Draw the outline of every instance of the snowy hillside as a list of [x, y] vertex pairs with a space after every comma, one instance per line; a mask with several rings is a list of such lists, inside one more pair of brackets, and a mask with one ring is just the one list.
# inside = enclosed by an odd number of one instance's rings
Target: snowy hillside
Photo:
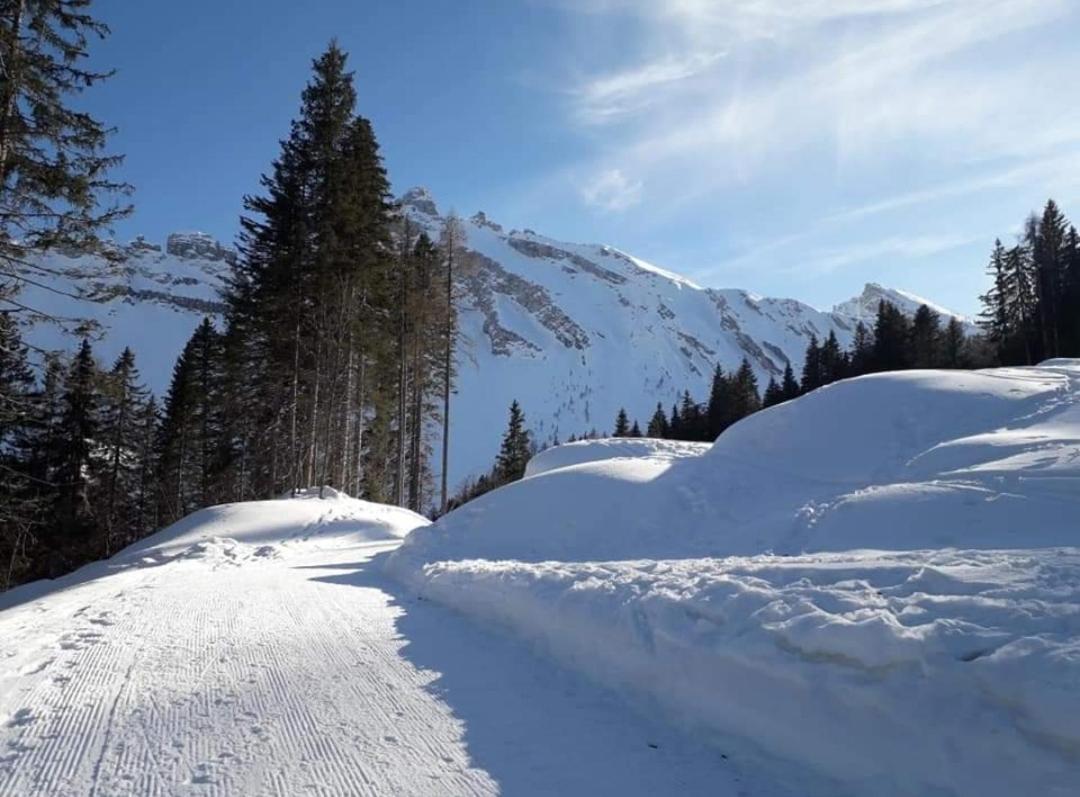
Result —
[[[202, 233], [179, 233], [170, 235], [164, 251], [161, 246], [138, 239], [122, 248], [123, 259], [114, 264], [92, 256], [53, 254], [37, 261], [53, 274], [41, 274], [36, 268], [29, 271], [42, 286], [24, 285], [19, 301], [62, 319], [76, 319], [90, 321], [89, 333], [99, 359], [108, 366], [126, 345], [133, 349], [144, 381], [161, 396], [167, 387], [175, 359], [203, 316], [218, 316], [223, 308], [220, 297], [234, 254]], [[70, 350], [77, 342], [63, 330], [73, 325], [41, 322], [27, 336], [32, 343], [44, 349]]]
[[890, 795], [1073, 795], [1080, 778], [1080, 396], [1080, 361], [1055, 361], [1035, 368], [878, 374], [839, 383], [744, 419], [703, 453], [672, 456], [643, 440], [637, 457], [613, 455], [609, 441], [579, 443], [546, 453], [528, 478], [489, 494], [413, 533], [390, 559], [390, 570], [423, 595], [512, 630], [567, 663], [693, 727], [804, 764], [835, 783], [827, 793]]
[[[912, 313], [922, 299], [869, 285], [864, 295], [827, 314], [795, 300], [766, 298], [735, 289], [707, 289], [608, 246], [564, 243], [526, 231], [507, 231], [480, 212], [464, 222], [468, 246], [460, 278], [462, 304], [457, 393], [453, 411], [452, 485], [488, 469], [493, 461], [511, 400], [520, 400], [536, 440], [542, 443], [592, 431], [608, 431], [620, 406], [645, 424], [659, 400], [670, 406], [686, 389], [702, 398], [716, 363], [733, 370], [747, 356], [763, 384], [790, 362], [798, 373], [810, 334], [823, 338], [834, 331], [843, 345], [850, 343], [856, 319], [867, 317], [880, 297], [895, 301]], [[171, 235], [164, 254], [141, 240], [127, 247], [128, 259], [114, 272], [94, 279], [92, 294], [100, 303], [87, 305], [42, 289], [27, 290], [25, 302], [60, 315], [90, 316], [99, 322], [103, 335], [98, 356], [109, 362], [125, 344], [133, 348], [147, 383], [160, 394], [166, 388], [175, 357], [203, 315], [220, 309], [219, 296], [231, 252], [199, 232]], [[423, 189], [412, 189], [401, 200], [412, 218], [436, 238], [442, 221], [433, 198]], [[94, 259], [56, 256], [48, 264], [60, 272], [53, 286], [65, 287], [64, 273], [104, 267]], [[72, 344], [45, 326], [32, 335], [34, 343], [49, 348]]]

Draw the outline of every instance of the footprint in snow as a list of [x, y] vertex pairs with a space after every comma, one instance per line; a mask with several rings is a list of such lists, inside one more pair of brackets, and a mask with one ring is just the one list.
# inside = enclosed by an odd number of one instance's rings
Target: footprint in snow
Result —
[[36, 719], [31, 709], [25, 707], [17, 710], [5, 724], [8, 727], [17, 727], [29, 725]]

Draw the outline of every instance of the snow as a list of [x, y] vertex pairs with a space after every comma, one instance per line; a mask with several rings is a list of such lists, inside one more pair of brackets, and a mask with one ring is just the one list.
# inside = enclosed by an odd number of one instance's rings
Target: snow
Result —
[[107, 794], [331, 794], [384, 795], [705, 794], [736, 797], [750, 784], [759, 797], [795, 797], [796, 770], [767, 773], [752, 756], [725, 755], [665, 723], [633, 712], [615, 694], [533, 655], [526, 645], [497, 635], [432, 602], [419, 600], [382, 575], [378, 562], [403, 535], [427, 521], [409, 512], [317, 491], [292, 499], [221, 506], [201, 511], [115, 556], [56, 581], [25, 585], [0, 596], [0, 796]]
[[668, 461], [701, 455], [709, 448], [710, 444], [647, 438], [603, 438], [592, 440], [584, 440], [552, 447], [537, 454], [527, 464], [525, 477], [536, 476], [550, 471], [575, 465], [615, 459], [633, 458], [644, 458]]
[[495, 491], [410, 534], [387, 562], [388, 569], [417, 593], [504, 628], [599, 682], [622, 689], [630, 701], [743, 750], [762, 750], [811, 769], [832, 786], [806, 794], [1073, 795], [1080, 776], [1080, 366], [1078, 361], [1058, 360], [1036, 367], [967, 372], [917, 371], [874, 375], [841, 382], [742, 420], [704, 451], [662, 457], [650, 441], [588, 441], [543, 452], [524, 480]]

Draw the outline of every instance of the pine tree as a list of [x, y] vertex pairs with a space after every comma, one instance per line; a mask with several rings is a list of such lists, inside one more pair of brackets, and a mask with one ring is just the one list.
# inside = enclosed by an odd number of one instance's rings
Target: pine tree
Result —
[[442, 514], [447, 512], [450, 432], [450, 406], [454, 375], [454, 355], [457, 332], [457, 322], [455, 296], [455, 270], [465, 238], [464, 231], [460, 221], [455, 214], [450, 213], [445, 220], [440, 235], [440, 249], [443, 255], [445, 266], [444, 347], [443, 376], [442, 446], [440, 504]]
[[106, 379], [101, 412], [100, 433], [103, 457], [97, 465], [101, 490], [101, 518], [105, 557], [110, 556], [117, 548], [135, 540], [134, 504], [139, 492], [139, 440], [138, 413], [147, 399], [147, 392], [139, 382], [134, 355], [129, 348], [124, 348]]
[[869, 373], [873, 370], [874, 342], [872, 334], [868, 327], [860, 320], [856, 325], [849, 357], [849, 373], [852, 377]]
[[515, 399], [510, 406], [508, 427], [502, 441], [494, 472], [494, 478], [500, 484], [506, 484], [521, 479], [524, 475], [526, 466], [531, 455], [531, 437], [525, 426], [525, 416], [519, 404]]
[[802, 393], [810, 392], [825, 384], [821, 360], [821, 350], [816, 335], [812, 334], [806, 349], [800, 387]]
[[717, 364], [714, 369], [706, 411], [706, 425], [707, 429], [706, 438], [714, 441], [730, 423], [730, 406], [729, 384], [721, 366]]
[[68, 543], [78, 550], [80, 556], [87, 554], [95, 542], [96, 527], [91, 498], [93, 466], [93, 458], [97, 452], [101, 402], [100, 375], [89, 341], [84, 339], [77, 354], [66, 372], [64, 383], [62, 418], [59, 431], [56, 481], [59, 488], [57, 514], [58, 527]]
[[34, 380], [28, 361], [28, 352], [20, 336], [17, 323], [10, 313], [4, 312], [0, 314], [0, 591], [17, 582], [31, 563], [35, 538], [33, 533], [37, 524], [38, 504], [33, 497], [33, 485], [29, 472], [29, 463], [21, 446], [31, 431], [34, 421]]
[[744, 357], [733, 379], [731, 392], [733, 423], [758, 411], [761, 407], [761, 401], [758, 389], [757, 379], [748, 359]]
[[951, 317], [941, 338], [939, 367], [954, 369], [966, 367], [965, 342], [966, 338], [962, 324], [957, 318]]
[[682, 421], [677, 404], [673, 403], [667, 426], [668, 434], [667, 436], [669, 439], [680, 440], [684, 439], [683, 435], [684, 433]]
[[643, 435], [637, 420], [635, 419], [633, 423], [629, 432], [628, 436], [632, 438], [639, 438], [643, 437]]
[[874, 331], [874, 369], [882, 371], [902, 370], [910, 367], [910, 354], [909, 350], [910, 334], [910, 323], [905, 315], [892, 303], [882, 300], [879, 304]]
[[34, 284], [45, 268], [26, 259], [30, 251], [60, 247], [87, 251], [99, 247], [98, 233], [129, 212], [130, 207], [105, 203], [111, 195], [126, 193], [128, 186], [108, 179], [107, 173], [121, 158], [103, 153], [110, 130], [83, 109], [72, 107], [72, 100], [84, 90], [108, 78], [111, 73], [86, 69], [90, 38], [105, 38], [109, 29], [85, 11], [91, 0], [19, 0], [6, 3], [0, 14], [0, 274], [0, 301], [38, 317], [49, 316], [12, 298], [21, 284]]
[[1034, 272], [1037, 323], [1039, 327], [1042, 357], [1058, 356], [1060, 349], [1060, 332], [1063, 325], [1062, 306], [1066, 274], [1066, 246], [1068, 222], [1052, 199], [1047, 202], [1041, 217], [1029, 219], [1025, 234], [1025, 243], [1031, 255]]
[[626, 437], [629, 435], [630, 427], [628, 416], [624, 408], [620, 408], [617, 414], [613, 433], [612, 437]]
[[667, 437], [669, 432], [668, 424], [668, 420], [663, 408], [662, 404], [658, 401], [656, 409], [647, 426], [646, 433], [649, 438], [653, 438], [662, 439]]
[[940, 316], [924, 304], [917, 309], [912, 321], [910, 331], [910, 361], [915, 368], [937, 368], [941, 361], [941, 341]]
[[846, 377], [849, 364], [836, 336], [835, 331], [830, 330], [825, 342], [819, 351], [820, 376], [821, 384], [830, 384]]
[[781, 384], [781, 401], [788, 401], [797, 398], [800, 394], [800, 386], [798, 381], [795, 376], [789, 361], [785, 366]]
[[769, 381], [763, 395], [762, 402], [762, 407], [767, 408], [781, 403], [785, 400], [781, 386], [776, 381], [774, 377], [770, 377]]

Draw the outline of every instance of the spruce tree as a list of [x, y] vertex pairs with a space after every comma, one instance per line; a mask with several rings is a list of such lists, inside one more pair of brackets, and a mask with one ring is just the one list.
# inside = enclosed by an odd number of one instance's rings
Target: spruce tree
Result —
[[797, 398], [800, 394], [800, 386], [789, 361], [785, 366], [781, 384], [781, 401], [788, 401]]
[[856, 325], [849, 355], [849, 375], [857, 376], [869, 373], [873, 370], [874, 344], [872, 333], [863, 322], [859, 321]]
[[617, 414], [612, 437], [626, 437], [629, 435], [630, 427], [628, 416], [624, 408], [620, 408]]
[[805, 353], [800, 389], [802, 393], [808, 393], [824, 385], [821, 357], [821, 350], [816, 335], [812, 334]]
[[91, 0], [19, 0], [6, 3], [0, 15], [0, 254], [0, 302], [39, 318], [49, 314], [12, 298], [20, 285], [35, 284], [45, 268], [27, 258], [32, 251], [61, 247], [85, 251], [99, 248], [98, 234], [131, 210], [128, 206], [114, 203], [113, 198], [130, 190], [128, 186], [108, 179], [108, 171], [121, 160], [104, 152], [110, 130], [74, 102], [80, 93], [108, 78], [112, 74], [87, 68], [90, 40], [105, 38], [109, 29], [87, 12]]
[[910, 361], [915, 368], [937, 368], [941, 361], [941, 341], [940, 316], [923, 303], [917, 310], [912, 320], [910, 332]]
[[879, 304], [874, 331], [874, 369], [882, 371], [902, 370], [910, 367], [910, 322], [898, 308], [890, 302], [882, 300]]
[[662, 439], [667, 437], [669, 432], [668, 424], [668, 420], [663, 408], [662, 404], [658, 401], [656, 409], [647, 426], [646, 433], [648, 437], [653, 438]]
[[966, 367], [965, 343], [966, 338], [962, 324], [957, 318], [951, 316], [941, 337], [940, 348], [940, 358], [939, 367], [954, 369]]
[[140, 383], [133, 353], [129, 348], [125, 348], [106, 378], [101, 413], [100, 433], [103, 457], [97, 466], [101, 488], [100, 511], [105, 557], [110, 556], [117, 548], [135, 540], [134, 509], [139, 490], [139, 457], [140, 439], [138, 421], [138, 414], [147, 399], [147, 392]]
[[525, 426], [525, 417], [518, 402], [514, 400], [510, 406], [508, 428], [504, 435], [494, 470], [494, 478], [500, 484], [506, 484], [521, 479], [524, 475], [526, 466], [531, 455], [531, 437]]
[[28, 361], [28, 353], [19, 333], [18, 324], [9, 312], [1, 312], [0, 317], [0, 591], [17, 582], [32, 562], [34, 537], [33, 532], [37, 522], [38, 504], [34, 499], [28, 453], [22, 446], [32, 432], [35, 416], [34, 380]]
[[59, 488], [57, 514], [59, 528], [68, 543], [76, 548], [80, 557], [87, 555], [95, 543], [96, 528], [92, 500], [93, 457], [97, 453], [99, 441], [101, 394], [100, 375], [89, 341], [85, 339], [65, 374], [62, 417], [59, 430], [56, 479]]
[[706, 411], [706, 424], [707, 430], [706, 439], [715, 440], [730, 422], [730, 397], [729, 384], [721, 366], [717, 364], [714, 369]]
[[781, 386], [776, 381], [774, 377], [770, 377], [769, 381], [762, 397], [762, 407], [766, 408], [777, 405], [785, 400]]
[[637, 420], [635, 419], [633, 423], [629, 432], [628, 436], [632, 438], [639, 438], [643, 437], [643, 435]]

